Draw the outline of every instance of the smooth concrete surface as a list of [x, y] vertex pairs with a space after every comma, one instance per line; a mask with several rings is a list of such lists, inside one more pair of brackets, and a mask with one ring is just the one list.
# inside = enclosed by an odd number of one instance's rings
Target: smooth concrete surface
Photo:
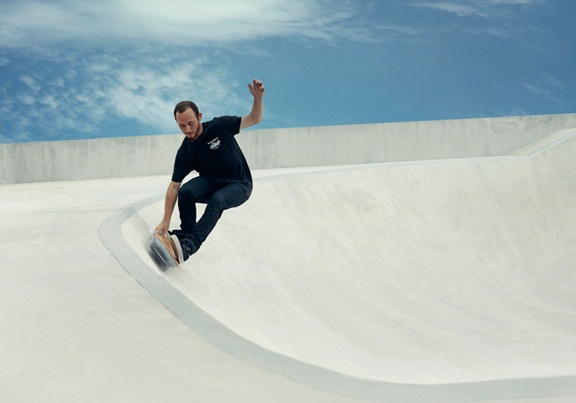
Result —
[[546, 402], [556, 399], [576, 400], [576, 254], [573, 247], [576, 240], [576, 161], [576, 129], [558, 131], [505, 157], [381, 164], [309, 170], [259, 172], [255, 193], [248, 204], [228, 213], [200, 252], [179, 269], [161, 273], [147, 252], [146, 240], [162, 211], [161, 194], [140, 200], [107, 219], [100, 230], [101, 238], [125, 269], [188, 326], [230, 355], [321, 390], [366, 400], [420, 402], [522, 399]]
[[566, 403], [576, 401], [576, 282], [575, 131], [563, 130], [497, 157], [255, 171], [255, 192], [247, 204], [226, 213], [203, 249], [179, 270], [158, 272], [145, 249], [145, 237], [161, 217], [161, 202], [169, 177], [160, 176], [4, 185], [0, 187], [0, 252], [3, 258], [0, 273], [0, 402], [433, 402]]
[[[548, 115], [473, 119], [336, 126], [256, 130], [246, 130], [237, 137], [253, 169], [260, 169], [388, 162], [490, 156], [506, 154], [558, 130], [576, 127], [576, 114]], [[0, 144], [0, 184], [141, 176], [170, 174], [173, 163], [174, 151], [183, 139], [181, 134], [173, 135], [145, 136], [84, 140]]]
[[98, 230], [107, 217], [134, 201], [164, 192], [168, 179], [162, 176], [137, 178], [8, 185], [0, 186], [0, 255], [0, 401], [6, 403], [115, 402], [119, 403], [258, 402], [353, 402], [358, 400], [308, 386], [239, 359], [215, 346], [176, 317], [125, 271], [100, 240]]

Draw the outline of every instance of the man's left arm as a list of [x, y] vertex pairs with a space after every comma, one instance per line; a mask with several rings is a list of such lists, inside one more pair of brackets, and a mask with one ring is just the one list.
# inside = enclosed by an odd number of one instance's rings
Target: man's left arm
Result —
[[249, 114], [241, 118], [240, 130], [248, 127], [253, 126], [261, 122], [263, 117], [263, 99], [265, 88], [262, 81], [254, 79], [252, 84], [248, 84], [249, 89], [254, 99], [252, 109]]

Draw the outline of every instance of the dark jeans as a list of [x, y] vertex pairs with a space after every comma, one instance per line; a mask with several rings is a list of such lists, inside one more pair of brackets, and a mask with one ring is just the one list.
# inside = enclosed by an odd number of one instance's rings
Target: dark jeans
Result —
[[[237, 207], [247, 201], [251, 194], [252, 184], [245, 182], [233, 181], [203, 176], [197, 176], [181, 186], [178, 195], [178, 205], [181, 222], [181, 231], [174, 231], [180, 240], [184, 254], [184, 260], [197, 251], [213, 229], [220, 218], [224, 210]], [[206, 204], [206, 210], [198, 222], [197, 215], [196, 203]]]

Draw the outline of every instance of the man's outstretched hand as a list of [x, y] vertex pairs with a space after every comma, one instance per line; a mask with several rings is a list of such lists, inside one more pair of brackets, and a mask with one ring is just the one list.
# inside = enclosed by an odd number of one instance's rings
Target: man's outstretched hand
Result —
[[261, 80], [254, 79], [252, 83], [253, 84], [248, 84], [248, 85], [250, 92], [254, 98], [262, 98], [264, 94], [265, 90], [265, 88]]

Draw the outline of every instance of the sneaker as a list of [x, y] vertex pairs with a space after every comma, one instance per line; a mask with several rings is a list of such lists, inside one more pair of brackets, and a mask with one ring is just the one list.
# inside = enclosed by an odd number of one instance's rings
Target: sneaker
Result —
[[170, 242], [174, 251], [174, 255], [177, 257], [180, 264], [187, 260], [193, 254], [198, 251], [199, 247], [197, 242], [193, 234], [187, 233], [181, 230], [172, 230], [167, 233], [170, 235]]
[[168, 233], [170, 235], [175, 235], [180, 238], [184, 238], [182, 237], [186, 236], [186, 232], [180, 229], [175, 229], [173, 230], [169, 230]]
[[185, 259], [184, 258], [182, 249], [179, 238], [175, 235], [171, 235], [170, 240], [178, 262], [179, 264], [183, 263]]

